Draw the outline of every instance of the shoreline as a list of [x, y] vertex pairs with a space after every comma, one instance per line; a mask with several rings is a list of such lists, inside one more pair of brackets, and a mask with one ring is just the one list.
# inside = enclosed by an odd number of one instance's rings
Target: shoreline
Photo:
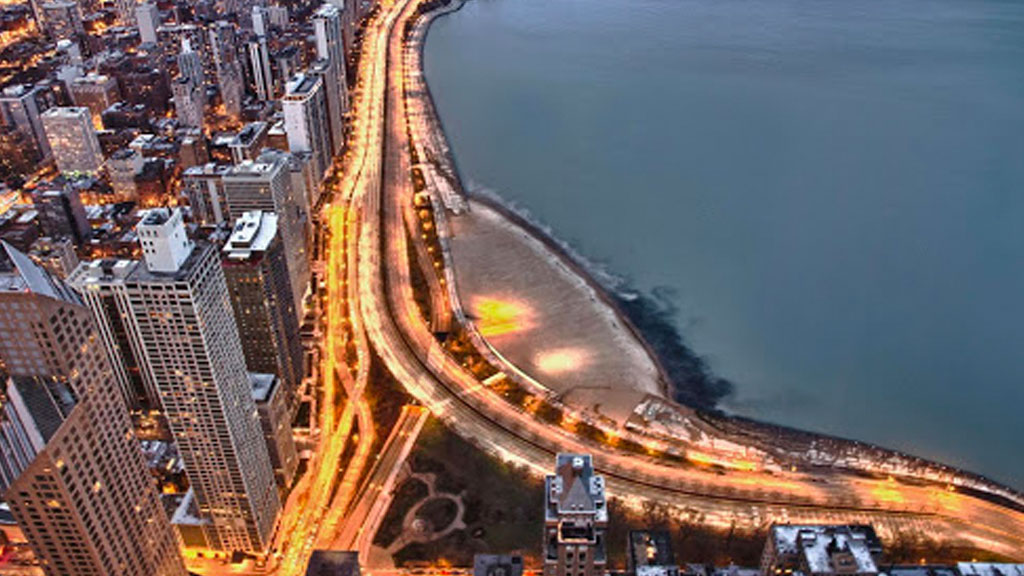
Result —
[[[709, 405], [696, 405], [679, 401], [675, 392], [676, 382], [665, 367], [665, 350], [658, 352], [649, 332], [638, 326], [646, 320], [660, 325], [656, 340], [669, 337], [668, 346], [677, 345], [687, 352], [683, 362], [701, 372], [702, 376], [723, 385], [730, 385], [709, 372], [699, 356], [689, 348], [676, 327], [665, 321], [664, 314], [671, 313], [652, 296], [636, 291], [635, 300], [625, 298], [596, 278], [591, 264], [541, 224], [531, 221], [531, 216], [517, 213], [515, 205], [500, 195], [469, 192], [462, 184], [461, 172], [450, 144], [428, 82], [424, 80], [427, 101], [439, 140], [445, 143], [444, 156], [454, 171], [452, 175], [456, 190], [464, 196], [492, 208], [546, 247], [595, 291], [607, 306], [612, 308], [657, 365], [667, 391], [666, 398], [683, 407], [696, 411], [702, 421], [727, 437], [738, 438], [773, 455], [789, 460], [798, 459], [804, 464], [855, 474], [886, 474], [881, 471], [851, 465], [852, 460], [868, 454], [898, 461], [910, 472], [899, 475], [909, 480], [947, 482], [1019, 511], [1024, 511], [1024, 492], [977, 473], [862, 441], [765, 422], [752, 418], [727, 414], [715, 406], [722, 395], [715, 397]], [[422, 56], [430, 26], [435, 18], [457, 12], [467, 0], [453, 0], [457, 7], [428, 15], [427, 30], [419, 47]], [[807, 456], [798, 452], [823, 451], [831, 452], [833, 463], [807, 462]], [[649, 307], [631, 312], [623, 308], [633, 302], [645, 304]], [[425, 67], [420, 72], [426, 77]]]

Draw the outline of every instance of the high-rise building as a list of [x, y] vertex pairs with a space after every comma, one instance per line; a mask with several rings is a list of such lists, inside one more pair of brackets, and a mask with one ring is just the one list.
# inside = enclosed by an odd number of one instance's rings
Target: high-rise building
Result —
[[247, 365], [250, 372], [275, 374], [280, 380], [284, 398], [290, 412], [297, 407], [297, 392], [302, 379], [303, 353], [299, 337], [299, 326], [283, 244], [278, 229], [278, 218], [276, 214], [256, 211], [244, 213], [237, 221], [230, 237], [222, 251], [222, 263]]
[[64, 39], [77, 39], [85, 36], [82, 13], [78, 3], [72, 0], [56, 0], [42, 4], [41, 8], [43, 24], [42, 28], [52, 40], [56, 41]]
[[269, 25], [283, 30], [289, 25], [289, 12], [287, 6], [277, 5], [272, 5], [266, 8]]
[[240, 129], [238, 133], [232, 138], [228, 144], [234, 164], [239, 164], [248, 160], [254, 161], [258, 159], [267, 141], [268, 128], [267, 123], [260, 121], [248, 123]]
[[139, 261], [106, 259], [82, 263], [70, 275], [68, 283], [75, 288], [91, 311], [120, 392], [127, 406], [132, 410], [160, 408], [159, 395], [152, 380], [143, 368], [145, 362], [144, 351], [135, 327], [125, 285], [126, 278], [139, 266]]
[[55, 107], [49, 109], [41, 115], [42, 122], [49, 146], [52, 152], [59, 170], [64, 173], [83, 172], [93, 173], [99, 170], [103, 163], [103, 156], [89, 109], [80, 107]]
[[327, 110], [322, 79], [308, 74], [300, 74], [288, 82], [285, 95], [282, 101], [286, 132], [290, 151], [296, 153], [305, 152], [310, 153], [315, 177], [318, 182], [322, 180], [328, 169], [331, 161], [331, 147], [327, 115]]
[[260, 211], [277, 214], [278, 218], [277, 226], [283, 243], [296, 313], [301, 316], [303, 298], [309, 282], [310, 272], [308, 253], [309, 226], [307, 208], [301, 194], [297, 194], [291, 185], [291, 176], [288, 168], [289, 155], [277, 152], [268, 152], [255, 162], [245, 162], [231, 167], [224, 175], [224, 192], [229, 212], [233, 218], [250, 211]]
[[266, 7], [259, 5], [253, 5], [251, 15], [253, 33], [258, 37], [266, 37], [269, 29], [269, 15]]
[[271, 374], [250, 373], [253, 399], [256, 404], [270, 459], [279, 486], [284, 489], [289, 486], [297, 470], [298, 460], [291, 423], [294, 413], [289, 407], [286, 391], [279, 378]]
[[182, 175], [183, 191], [188, 200], [193, 220], [202, 225], [212, 225], [231, 220], [225, 201], [223, 187], [223, 175], [230, 167], [213, 163], [207, 163], [201, 166], [194, 166], [185, 170]]
[[262, 101], [272, 100], [275, 96], [274, 78], [271, 70], [269, 52], [266, 40], [263, 36], [247, 42], [247, 52], [255, 91], [258, 99]]
[[48, 107], [45, 99], [40, 98], [40, 90], [36, 87], [32, 87], [21, 85], [14, 85], [5, 88], [0, 96], [0, 122], [5, 126], [13, 128], [22, 134], [33, 144], [43, 158], [48, 158], [51, 153], [42, 122], [41, 115]]
[[141, 42], [145, 44], [154, 44], [158, 43], [158, 38], [157, 31], [161, 23], [161, 18], [159, 9], [154, 3], [146, 2], [135, 7], [135, 17], [140, 36]]
[[205, 91], [202, 86], [196, 86], [190, 78], [182, 76], [173, 80], [172, 89], [176, 114], [179, 124], [185, 127], [199, 128], [203, 126], [205, 102]]
[[346, 51], [344, 38], [345, 16], [344, 10], [333, 4], [323, 4], [314, 15], [314, 24], [317, 52], [320, 59], [327, 61], [327, 70], [322, 70], [324, 81], [324, 89], [328, 106], [332, 152], [337, 155], [342, 149], [344, 142], [343, 126], [345, 114], [348, 108], [347, 78], [346, 71]]
[[244, 84], [242, 68], [238, 60], [236, 30], [233, 24], [222, 19], [209, 27], [209, 45], [212, 54], [222, 101], [226, 111], [229, 115], [237, 117], [241, 115], [244, 93]]
[[193, 85], [201, 89], [205, 84], [205, 75], [201, 55], [193, 49], [191, 39], [187, 36], [183, 36], [181, 40], [181, 49], [177, 57], [177, 61], [179, 69], [179, 76], [190, 79]]
[[109, 368], [89, 313], [75, 292], [8, 245], [4, 245], [8, 263], [0, 279], [0, 361], [9, 377], [0, 411], [0, 473], [12, 511], [47, 576], [119, 576], [129, 574], [186, 576], [175, 533], [171, 528], [133, 433], [127, 410], [113, 387]]
[[69, 89], [72, 100], [76, 106], [88, 108], [91, 113], [94, 126], [98, 129], [103, 129], [101, 116], [105, 110], [121, 99], [116, 78], [105, 75], [89, 74], [72, 80]]
[[320, 78], [324, 89], [327, 112], [326, 118], [327, 122], [327, 129], [330, 145], [330, 155], [340, 154], [344, 147], [344, 111], [337, 90], [329, 88], [337, 85], [336, 68], [331, 66], [329, 61], [321, 58], [311, 63], [307, 71], [308, 75]]
[[557, 454], [554, 475], [545, 476], [545, 521], [543, 546], [544, 576], [597, 576], [604, 573], [607, 559], [605, 538], [608, 520], [604, 480], [602, 476], [594, 474], [591, 456], [582, 454]]
[[77, 189], [66, 186], [61, 188], [40, 190], [33, 193], [33, 203], [40, 216], [40, 221], [44, 231], [48, 236], [56, 238], [70, 238], [78, 245], [82, 245], [91, 238], [91, 227]]
[[114, 5], [114, 9], [120, 24], [124, 26], [129, 27], [136, 23], [134, 10], [137, 4], [136, 0], [115, 0]]
[[135, 201], [138, 197], [138, 188], [135, 180], [143, 171], [145, 162], [144, 157], [136, 150], [129, 148], [123, 148], [112, 153], [106, 162], [107, 172], [117, 201]]
[[124, 282], [131, 315], [145, 360], [142, 367], [157, 389], [162, 409], [177, 444], [201, 518], [209, 523], [205, 527], [209, 547], [217, 550], [263, 552], [267, 547], [280, 507], [272, 469], [254, 401], [238, 333], [217, 248], [204, 242], [194, 243], [187, 236], [180, 210], [154, 209], [136, 226], [146, 265], [136, 267]]

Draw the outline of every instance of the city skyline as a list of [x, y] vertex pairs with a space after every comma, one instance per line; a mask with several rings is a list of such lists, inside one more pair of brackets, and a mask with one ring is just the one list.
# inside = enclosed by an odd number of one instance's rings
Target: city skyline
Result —
[[[479, 576], [825, 576], [1024, 576], [1024, 520], [1024, 496], [1016, 486], [905, 451], [735, 415], [722, 403], [732, 390], [643, 292], [624, 294], [523, 210], [479, 190], [458, 161], [425, 74], [425, 43], [433, 23], [483, 0], [331, 0], [327, 2], [137, 2], [34, 1], [4, 7], [0, 103], [0, 438], [0, 574], [142, 576], [242, 574], [380, 576], [469, 573]], [[529, 110], [530, 86], [501, 92]], [[577, 126], [580, 139], [600, 140], [589, 124]], [[571, 114], [548, 118], [553, 133]], [[576, 106], [585, 113], [587, 95], [575, 93]]]

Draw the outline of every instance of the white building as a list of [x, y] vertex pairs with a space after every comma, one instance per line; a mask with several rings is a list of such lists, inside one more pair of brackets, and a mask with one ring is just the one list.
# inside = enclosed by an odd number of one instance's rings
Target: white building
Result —
[[323, 4], [316, 12], [313, 17], [317, 51], [319, 58], [326, 61], [326, 66], [321, 66], [321, 74], [324, 80], [324, 89], [327, 102], [333, 155], [340, 153], [344, 143], [343, 133], [344, 115], [348, 108], [348, 101], [346, 67], [346, 50], [344, 36], [345, 15], [343, 10], [332, 4]]
[[0, 96], [0, 122], [5, 126], [13, 127], [35, 144], [43, 158], [48, 158], [51, 153], [40, 115], [45, 109], [45, 102], [39, 98], [39, 88], [22, 85], [14, 85], [5, 88]]
[[249, 161], [233, 166], [223, 174], [223, 189], [227, 210], [234, 218], [252, 210], [273, 213], [278, 216], [278, 225], [285, 250], [286, 261], [297, 314], [301, 315], [303, 298], [309, 283], [310, 271], [308, 248], [309, 229], [308, 212], [303, 193], [292, 188], [289, 167], [290, 158], [287, 154], [271, 152], [263, 154], [257, 162]]
[[[204, 527], [208, 547], [216, 550], [260, 553], [266, 551], [280, 506], [272, 468], [260, 424], [219, 256], [215, 247], [205, 243], [193, 243], [186, 234], [180, 210], [157, 209], [149, 212], [137, 226], [145, 265], [136, 267], [118, 284], [129, 314], [129, 338], [136, 339], [145, 378], [152, 382], [179, 449]], [[83, 274], [80, 284], [89, 291], [88, 278]], [[102, 324], [108, 316], [92, 309]]]
[[140, 37], [142, 43], [158, 43], [157, 31], [161, 23], [161, 19], [159, 9], [155, 4], [149, 2], [138, 5], [135, 9], [135, 15]]
[[329, 168], [331, 160], [331, 147], [328, 129], [327, 109], [323, 89], [323, 83], [321, 79], [312, 75], [299, 74], [288, 82], [282, 103], [289, 150], [296, 153], [306, 152], [310, 154], [315, 178], [317, 182], [321, 181]]
[[205, 102], [205, 90], [201, 85], [197, 85], [188, 77], [182, 76], [175, 79], [172, 83], [172, 91], [176, 114], [179, 124], [185, 127], [199, 128], [203, 126]]
[[275, 98], [275, 85], [270, 62], [268, 46], [265, 38], [261, 37], [247, 43], [250, 67], [257, 96], [260, 101], [267, 101]]
[[11, 269], [0, 271], [0, 359], [11, 378], [6, 381], [4, 401], [0, 407], [0, 482], [14, 515], [47, 576], [115, 576], [134, 573], [158, 576], [186, 576], [175, 535], [170, 527], [132, 432], [128, 411], [116, 391], [88, 309], [74, 291], [7, 244], [3, 245]]
[[103, 164], [103, 156], [89, 109], [82, 107], [55, 107], [44, 112], [41, 116], [48, 143], [60, 171], [65, 173], [80, 172], [97, 172]]

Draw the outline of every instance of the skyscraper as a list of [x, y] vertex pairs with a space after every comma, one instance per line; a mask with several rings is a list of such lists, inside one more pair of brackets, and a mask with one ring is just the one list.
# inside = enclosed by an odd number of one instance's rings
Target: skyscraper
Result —
[[79, 4], [72, 0], [56, 0], [42, 4], [41, 8], [43, 24], [42, 28], [53, 41], [65, 39], [76, 39], [85, 36], [82, 13]]
[[244, 213], [237, 221], [231, 235], [222, 252], [222, 263], [248, 369], [250, 372], [274, 374], [280, 379], [283, 397], [290, 412], [297, 407], [296, 396], [302, 378], [303, 352], [299, 337], [299, 327], [283, 244], [278, 229], [278, 217], [271, 213], [255, 211]]
[[199, 128], [203, 126], [205, 102], [205, 91], [202, 86], [196, 86], [190, 77], [180, 76], [173, 81], [172, 88], [176, 114], [179, 124], [185, 127]]
[[103, 129], [101, 114], [110, 106], [121, 99], [116, 78], [105, 75], [89, 74], [73, 80], [69, 87], [70, 94], [75, 105], [88, 108], [91, 113], [94, 126], [98, 129]]
[[308, 286], [310, 275], [310, 267], [308, 259], [308, 244], [309, 228], [307, 208], [303, 195], [292, 188], [289, 167], [289, 155], [278, 152], [267, 152], [256, 162], [249, 161], [233, 166], [224, 173], [223, 188], [228, 211], [233, 218], [250, 211], [261, 211], [278, 215], [277, 227], [283, 243], [296, 314], [301, 314], [303, 297]]
[[151, 574], [157, 576], [186, 576], [174, 531], [170, 526], [134, 436], [127, 411], [118, 394], [113, 391], [109, 368], [90, 316], [76, 293], [21, 253], [5, 244], [6, 264], [0, 280], [0, 364], [9, 376], [0, 413], [0, 475], [11, 509], [48, 576]]
[[275, 96], [274, 80], [271, 67], [268, 47], [265, 37], [259, 37], [247, 43], [249, 62], [254, 86], [258, 99], [262, 101], [272, 100]]
[[312, 75], [299, 74], [288, 82], [282, 103], [289, 150], [293, 152], [306, 152], [311, 154], [314, 174], [317, 182], [322, 180], [328, 169], [331, 159], [331, 147], [328, 126], [327, 112], [322, 79]]
[[227, 211], [223, 190], [223, 174], [228, 170], [228, 166], [212, 163], [207, 163], [201, 166], [192, 166], [185, 170], [182, 176], [183, 190], [187, 198], [194, 220], [203, 225], [219, 224], [225, 221], [230, 221], [230, 215]]
[[582, 454], [557, 454], [555, 474], [546, 476], [545, 483], [545, 521], [543, 547], [544, 576], [597, 576], [604, 573], [607, 558], [605, 536], [608, 519], [603, 477], [594, 474], [591, 456]]
[[314, 15], [314, 23], [317, 51], [319, 58], [327, 61], [329, 70], [322, 72], [324, 79], [324, 88], [327, 101], [333, 154], [338, 154], [343, 146], [343, 116], [348, 108], [348, 103], [344, 33], [344, 11], [334, 4], [323, 4]]
[[81, 172], [97, 172], [103, 164], [103, 157], [89, 109], [80, 107], [54, 107], [44, 112], [41, 117], [48, 143], [60, 171], [64, 173]]
[[120, 392], [130, 410], [160, 408], [159, 394], [149, 373], [144, 370], [145, 354], [134, 322], [126, 288], [125, 281], [139, 265], [138, 261], [122, 259], [118, 260], [97, 260], [80, 264], [68, 279], [68, 283], [77, 290], [86, 305], [91, 311]]
[[193, 85], [202, 89], [205, 83], [205, 77], [201, 55], [193, 49], [191, 41], [187, 36], [183, 36], [181, 40], [181, 49], [177, 57], [180, 76], [191, 80]]
[[40, 190], [33, 193], [33, 203], [41, 217], [41, 221], [45, 234], [55, 238], [70, 238], [78, 245], [82, 245], [91, 238], [91, 228], [88, 220], [78, 191], [70, 187], [62, 187], [55, 189]]
[[0, 122], [5, 126], [12, 127], [22, 134], [33, 143], [43, 158], [48, 158], [51, 153], [40, 115], [46, 108], [46, 101], [40, 98], [38, 88], [21, 85], [15, 85], [5, 88], [0, 99]]
[[136, 268], [125, 281], [131, 315], [145, 357], [144, 367], [159, 393], [161, 405], [179, 449], [202, 518], [210, 523], [205, 528], [209, 547], [219, 550], [265, 552], [280, 508], [274, 477], [258, 416], [220, 261], [215, 247], [206, 243], [193, 243], [186, 234], [180, 210], [157, 209], [150, 212], [137, 227], [145, 264]]
[[161, 23], [160, 13], [158, 8], [154, 3], [146, 2], [135, 7], [135, 16], [137, 25], [140, 35], [141, 42], [155, 44], [158, 42], [157, 30]]
[[221, 98], [226, 111], [229, 115], [237, 117], [241, 115], [244, 93], [243, 71], [238, 60], [236, 30], [232, 23], [221, 20], [211, 25], [209, 29], [209, 44], [213, 57]]
[[337, 82], [336, 70], [327, 59], [320, 58], [310, 64], [307, 74], [320, 78], [324, 91], [327, 110], [326, 119], [327, 123], [326, 127], [330, 144], [330, 155], [340, 154], [344, 147], [344, 111], [336, 88]]

